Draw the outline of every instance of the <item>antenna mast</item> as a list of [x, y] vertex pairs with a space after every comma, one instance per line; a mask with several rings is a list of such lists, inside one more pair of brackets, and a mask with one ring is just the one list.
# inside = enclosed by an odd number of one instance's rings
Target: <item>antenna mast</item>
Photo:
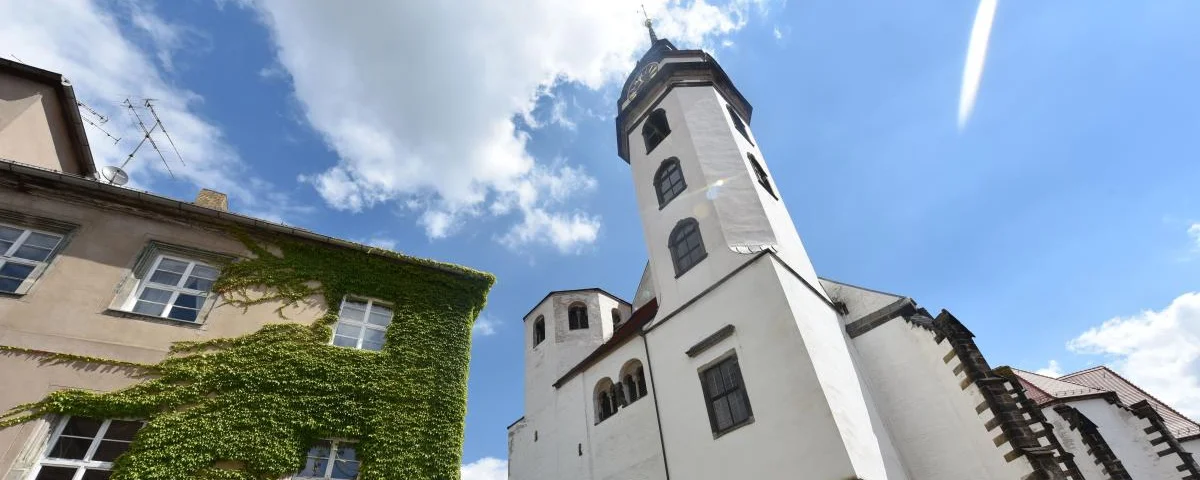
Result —
[[161, 126], [161, 121], [157, 121], [148, 129], [138, 114], [132, 102], [127, 98], [124, 103], [142, 131], [144, 135], [139, 143], [122, 164], [120, 168], [124, 168], [140, 148], [144, 144], [148, 141], [154, 149], [159, 155], [172, 179], [175, 178], [163, 154], [152, 137], [153, 130]]
[[120, 138], [116, 137], [101, 127], [99, 126], [108, 122], [109, 118], [101, 114], [81, 101], [77, 100], [77, 106], [84, 110], [96, 119], [95, 121], [82, 114], [81, 119], [104, 134], [109, 138], [114, 140], [114, 145], [119, 144]]

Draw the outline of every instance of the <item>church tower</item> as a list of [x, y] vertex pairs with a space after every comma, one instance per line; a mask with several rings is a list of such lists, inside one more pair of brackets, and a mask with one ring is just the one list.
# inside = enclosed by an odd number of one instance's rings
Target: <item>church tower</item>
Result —
[[[628, 78], [618, 102], [616, 125], [619, 156], [630, 164], [650, 262], [641, 290], [654, 292], [658, 313], [643, 329], [652, 366], [668, 469], [672, 478], [779, 478], [779, 472], [793, 470], [798, 478], [841, 480], [856, 477], [872, 480], [905, 478], [858, 372], [834, 303], [822, 288], [750, 126], [752, 107], [712, 56], [700, 50], [680, 50], [650, 29], [652, 45]], [[738, 398], [721, 396], [732, 385], [742, 390]]]

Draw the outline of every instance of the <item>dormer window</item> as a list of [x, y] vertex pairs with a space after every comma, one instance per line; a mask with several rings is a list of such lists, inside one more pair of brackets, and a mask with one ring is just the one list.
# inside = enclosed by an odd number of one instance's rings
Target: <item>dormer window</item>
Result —
[[672, 200], [686, 190], [686, 185], [678, 158], [672, 157], [663, 161], [656, 173], [654, 177], [654, 183], [660, 208], [664, 207]]
[[750, 137], [743, 121], [733, 108], [733, 107], [727, 104], [727, 110], [732, 120], [734, 127], [752, 146], [754, 144]]
[[581, 303], [577, 303], [570, 306], [568, 310], [568, 321], [570, 330], [589, 329], [587, 307]]
[[661, 109], [657, 109], [650, 114], [643, 125], [642, 134], [646, 147], [647, 154], [654, 150], [670, 133], [670, 129], [665, 110]]
[[546, 336], [545, 324], [545, 320], [544, 316], [538, 316], [533, 325], [533, 345], [535, 347], [544, 341]]

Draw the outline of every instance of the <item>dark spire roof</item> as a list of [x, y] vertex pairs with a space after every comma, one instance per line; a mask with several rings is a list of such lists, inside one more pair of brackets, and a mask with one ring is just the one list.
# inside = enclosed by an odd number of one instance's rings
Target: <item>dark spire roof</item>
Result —
[[653, 21], [649, 17], [643, 5], [642, 8], [645, 19], [644, 25], [648, 29], [652, 47], [656, 42], [657, 44], [658, 39], [655, 32], [653, 28]]

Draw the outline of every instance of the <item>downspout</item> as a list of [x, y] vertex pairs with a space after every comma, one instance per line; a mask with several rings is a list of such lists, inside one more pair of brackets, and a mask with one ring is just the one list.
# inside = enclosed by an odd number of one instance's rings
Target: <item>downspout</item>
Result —
[[647, 371], [651, 373], [650, 383], [655, 409], [656, 417], [655, 417], [660, 439], [660, 446], [662, 450], [666, 480], [670, 479], [669, 467], [663, 434], [660, 411], [657, 396], [657, 389], [654, 383], [654, 378], [648, 343], [644, 332], [640, 335], [643, 340], [644, 348], [646, 353]]

